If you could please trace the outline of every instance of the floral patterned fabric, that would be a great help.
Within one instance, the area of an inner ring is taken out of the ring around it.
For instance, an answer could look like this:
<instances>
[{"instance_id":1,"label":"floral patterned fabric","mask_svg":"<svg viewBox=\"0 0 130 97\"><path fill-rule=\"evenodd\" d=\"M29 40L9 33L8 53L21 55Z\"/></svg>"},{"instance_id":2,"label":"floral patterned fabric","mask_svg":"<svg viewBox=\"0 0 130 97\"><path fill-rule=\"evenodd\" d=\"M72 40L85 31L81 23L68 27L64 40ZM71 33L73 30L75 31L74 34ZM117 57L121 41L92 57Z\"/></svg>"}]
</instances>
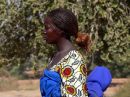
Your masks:
<instances>
[{"instance_id":1,"label":"floral patterned fabric","mask_svg":"<svg viewBox=\"0 0 130 97\"><path fill-rule=\"evenodd\" d=\"M87 78L86 74L87 76L86 72L87 72L86 64L84 63L82 55L77 51L75 50L70 51L64 58L62 58L58 64L53 66L51 69L51 70L59 72L60 75L62 80L61 89L61 95L67 97L89 97L87 96L86 81L86 76Z\"/></svg>"}]
</instances>

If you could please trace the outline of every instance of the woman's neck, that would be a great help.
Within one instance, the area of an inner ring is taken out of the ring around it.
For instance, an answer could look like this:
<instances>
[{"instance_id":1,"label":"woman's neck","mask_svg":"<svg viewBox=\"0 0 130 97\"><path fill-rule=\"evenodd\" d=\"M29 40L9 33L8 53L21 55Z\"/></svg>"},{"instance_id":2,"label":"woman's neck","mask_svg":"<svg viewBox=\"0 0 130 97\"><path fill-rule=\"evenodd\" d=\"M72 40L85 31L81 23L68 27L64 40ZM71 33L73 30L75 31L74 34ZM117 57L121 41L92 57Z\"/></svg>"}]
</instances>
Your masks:
<instances>
[{"instance_id":1,"label":"woman's neck","mask_svg":"<svg viewBox=\"0 0 130 97\"><path fill-rule=\"evenodd\" d=\"M65 38L62 37L58 42L57 45L59 53L60 52L68 51L69 50L74 49L74 48L71 42Z\"/></svg>"}]
</instances>

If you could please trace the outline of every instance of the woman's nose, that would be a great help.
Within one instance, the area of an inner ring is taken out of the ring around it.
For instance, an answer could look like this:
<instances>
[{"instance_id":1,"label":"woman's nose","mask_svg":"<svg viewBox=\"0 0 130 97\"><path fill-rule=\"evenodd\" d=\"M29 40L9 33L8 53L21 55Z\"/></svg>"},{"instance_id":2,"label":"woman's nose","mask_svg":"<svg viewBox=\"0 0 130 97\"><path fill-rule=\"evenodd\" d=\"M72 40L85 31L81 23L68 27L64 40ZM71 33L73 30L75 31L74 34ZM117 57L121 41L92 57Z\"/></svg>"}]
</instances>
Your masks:
<instances>
[{"instance_id":1,"label":"woman's nose","mask_svg":"<svg viewBox=\"0 0 130 97\"><path fill-rule=\"evenodd\" d=\"M46 30L44 28L43 33L44 34L46 34Z\"/></svg>"},{"instance_id":2,"label":"woman's nose","mask_svg":"<svg viewBox=\"0 0 130 97\"><path fill-rule=\"evenodd\" d=\"M46 35L46 31L44 29L41 34L42 35Z\"/></svg>"}]
</instances>

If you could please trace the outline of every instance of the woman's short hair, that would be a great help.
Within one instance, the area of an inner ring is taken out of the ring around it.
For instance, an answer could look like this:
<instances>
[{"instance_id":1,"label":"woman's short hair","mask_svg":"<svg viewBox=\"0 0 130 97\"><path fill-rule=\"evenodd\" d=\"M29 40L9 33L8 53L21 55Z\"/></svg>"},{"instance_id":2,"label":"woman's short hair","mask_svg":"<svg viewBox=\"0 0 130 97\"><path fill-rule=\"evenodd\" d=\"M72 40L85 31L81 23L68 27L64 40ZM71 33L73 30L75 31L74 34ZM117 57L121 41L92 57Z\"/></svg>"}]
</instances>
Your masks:
<instances>
[{"instance_id":1,"label":"woman's short hair","mask_svg":"<svg viewBox=\"0 0 130 97\"><path fill-rule=\"evenodd\" d=\"M66 38L70 40L71 35L72 36L77 37L78 29L78 24L77 19L73 12L71 10L60 8L56 8L58 9L55 9L49 12L47 16L51 18L53 23L54 23L55 26L61 30Z\"/></svg>"}]
</instances>

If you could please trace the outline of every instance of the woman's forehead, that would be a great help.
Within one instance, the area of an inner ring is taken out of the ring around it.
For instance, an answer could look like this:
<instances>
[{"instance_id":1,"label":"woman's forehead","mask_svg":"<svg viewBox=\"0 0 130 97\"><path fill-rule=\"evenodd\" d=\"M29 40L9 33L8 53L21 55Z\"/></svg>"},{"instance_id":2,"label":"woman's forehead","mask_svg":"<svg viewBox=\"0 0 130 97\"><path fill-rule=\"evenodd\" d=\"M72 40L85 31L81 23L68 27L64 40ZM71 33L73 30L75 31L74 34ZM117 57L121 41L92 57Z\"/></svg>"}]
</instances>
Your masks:
<instances>
[{"instance_id":1,"label":"woman's forehead","mask_svg":"<svg viewBox=\"0 0 130 97\"><path fill-rule=\"evenodd\" d=\"M48 27L51 27L55 29L56 27L52 21L53 20L49 17L46 17L44 20L44 25Z\"/></svg>"}]
</instances>

